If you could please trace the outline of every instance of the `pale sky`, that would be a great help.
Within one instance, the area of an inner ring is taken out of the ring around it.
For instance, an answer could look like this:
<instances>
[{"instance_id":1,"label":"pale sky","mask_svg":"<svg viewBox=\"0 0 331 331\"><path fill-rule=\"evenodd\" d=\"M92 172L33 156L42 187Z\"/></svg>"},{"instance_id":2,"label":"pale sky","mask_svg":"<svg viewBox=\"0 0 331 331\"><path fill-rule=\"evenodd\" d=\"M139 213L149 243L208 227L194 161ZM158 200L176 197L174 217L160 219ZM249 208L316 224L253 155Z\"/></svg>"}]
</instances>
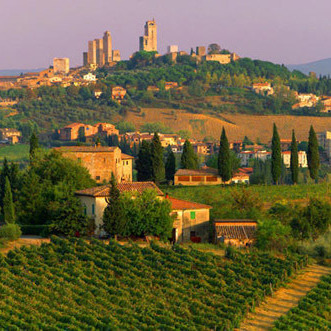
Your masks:
<instances>
[{"instance_id":1,"label":"pale sky","mask_svg":"<svg viewBox=\"0 0 331 331\"><path fill-rule=\"evenodd\" d=\"M120 50L123 59L127 59L138 47L139 36L143 34L144 22L154 17L158 26L158 51L164 54L168 45L177 44L180 50L188 51L198 45L207 45L214 42L219 43L222 47L236 52L241 56L287 64L299 64L331 57L331 0L200 0L28 0L0 0L0 69L29 69L47 67L51 64L54 57L69 57L71 66L82 65L82 52L87 50L87 41L97 38L101 38L105 30L111 30L114 48Z\"/></svg>"}]
</instances>

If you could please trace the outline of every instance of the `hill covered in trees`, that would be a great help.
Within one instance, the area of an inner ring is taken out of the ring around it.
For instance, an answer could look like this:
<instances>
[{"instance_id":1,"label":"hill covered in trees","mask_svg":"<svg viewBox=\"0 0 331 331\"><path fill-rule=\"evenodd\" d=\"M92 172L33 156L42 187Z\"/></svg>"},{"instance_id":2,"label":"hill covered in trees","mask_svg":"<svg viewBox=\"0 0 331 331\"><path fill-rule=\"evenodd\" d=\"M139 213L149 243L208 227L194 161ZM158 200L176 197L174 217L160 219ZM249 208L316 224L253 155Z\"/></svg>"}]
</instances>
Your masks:
<instances>
[{"instance_id":1,"label":"hill covered in trees","mask_svg":"<svg viewBox=\"0 0 331 331\"><path fill-rule=\"evenodd\" d=\"M116 123L125 120L129 112L134 112L144 119L145 114L142 108L172 109L175 115L177 109L181 109L190 114L202 114L215 117L231 114L277 115L284 114L322 116L329 116L321 113L315 108L293 111L291 106L296 102L293 91L312 93L319 95L331 95L331 80L325 77L317 78L307 76L297 71L290 72L286 67L268 62L244 58L226 65L222 65L216 62L206 62L198 63L189 56L178 56L177 63L173 63L168 56L155 58L152 53L140 52L130 60L119 62L116 67L97 69L96 74L98 79L97 83L86 86L70 86L65 88L60 86L42 87L32 90L27 89L0 91L0 99L17 99L19 104L6 108L0 108L0 127L11 127L20 129L26 140L34 129L40 132L50 132L72 122L94 123L100 121L104 121ZM265 81L272 83L274 87L275 93L268 96L256 94L250 89L253 83ZM127 94L121 104L111 99L111 89L118 84L127 89ZM176 82L179 88L165 89L165 82ZM95 98L95 91L102 91L100 98ZM155 90L147 89L151 86L156 86Z\"/></svg>"}]
</instances>

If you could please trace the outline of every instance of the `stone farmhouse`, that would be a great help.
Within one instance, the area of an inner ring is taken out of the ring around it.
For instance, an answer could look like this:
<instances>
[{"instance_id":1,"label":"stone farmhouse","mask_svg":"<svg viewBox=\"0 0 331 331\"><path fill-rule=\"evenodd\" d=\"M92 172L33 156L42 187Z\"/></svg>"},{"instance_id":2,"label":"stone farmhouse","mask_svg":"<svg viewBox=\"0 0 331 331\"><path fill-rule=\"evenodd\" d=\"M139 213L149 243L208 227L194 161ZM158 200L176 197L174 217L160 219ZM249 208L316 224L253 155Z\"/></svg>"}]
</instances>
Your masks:
<instances>
[{"instance_id":1,"label":"stone farmhouse","mask_svg":"<svg viewBox=\"0 0 331 331\"><path fill-rule=\"evenodd\" d=\"M65 157L72 159L79 160L85 168L87 168L93 179L98 183L109 182L111 178L111 173L114 173L118 183L125 182L132 182L132 163L134 158L121 152L120 147L105 147L97 145L95 146L67 146L55 148L54 149L61 153Z\"/></svg>"},{"instance_id":2,"label":"stone farmhouse","mask_svg":"<svg viewBox=\"0 0 331 331\"><path fill-rule=\"evenodd\" d=\"M0 131L0 141L4 143L15 144L19 142L20 142L21 137L21 133L19 130L11 128L1 128Z\"/></svg>"},{"instance_id":3,"label":"stone farmhouse","mask_svg":"<svg viewBox=\"0 0 331 331\"><path fill-rule=\"evenodd\" d=\"M266 82L267 83L256 83L252 84L252 89L255 93L263 95L270 95L274 94L274 89L272 88L270 83Z\"/></svg>"},{"instance_id":4,"label":"stone farmhouse","mask_svg":"<svg viewBox=\"0 0 331 331\"><path fill-rule=\"evenodd\" d=\"M249 246L255 242L256 236L257 222L253 220L241 219L237 220L231 219L225 220L218 220L214 221L214 233L215 235L214 240L215 244L219 243L223 243L227 245L240 246Z\"/></svg>"},{"instance_id":5,"label":"stone farmhouse","mask_svg":"<svg viewBox=\"0 0 331 331\"><path fill-rule=\"evenodd\" d=\"M163 200L166 199L170 202L174 217L173 230L173 242L179 242L188 241L193 238L198 238L203 241L207 241L209 237L210 206L174 198L170 197L162 192L153 182L135 182L129 183L123 182L118 184L118 188L122 194L122 192L136 192L140 193L146 190L155 190L158 198ZM103 235L102 223L103 212L107 205L105 198L109 196L109 185L80 190L76 192L76 196L80 199L84 207L84 210L87 216L94 218L96 226L95 235Z\"/></svg>"},{"instance_id":6,"label":"stone farmhouse","mask_svg":"<svg viewBox=\"0 0 331 331\"><path fill-rule=\"evenodd\" d=\"M174 180L174 185L192 186L203 185L219 185L224 183L218 173L217 169L206 167L202 167L204 168L198 170L188 169L180 169L175 173ZM239 184L240 183L245 184L249 183L249 176L252 174L253 170L252 168L240 168L230 181L226 182L225 184L235 183Z\"/></svg>"},{"instance_id":7,"label":"stone farmhouse","mask_svg":"<svg viewBox=\"0 0 331 331\"><path fill-rule=\"evenodd\" d=\"M319 146L320 146L324 149L326 154L329 159L331 158L331 131L324 131L316 134L318 140Z\"/></svg>"}]
</instances>

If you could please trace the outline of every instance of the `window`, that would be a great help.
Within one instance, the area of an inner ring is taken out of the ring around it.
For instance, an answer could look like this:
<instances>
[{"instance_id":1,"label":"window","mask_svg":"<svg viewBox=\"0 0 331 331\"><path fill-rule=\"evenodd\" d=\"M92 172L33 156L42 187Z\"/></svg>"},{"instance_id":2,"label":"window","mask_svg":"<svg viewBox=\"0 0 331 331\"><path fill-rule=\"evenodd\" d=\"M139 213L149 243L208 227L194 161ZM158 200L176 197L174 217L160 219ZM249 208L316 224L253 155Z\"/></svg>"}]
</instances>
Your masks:
<instances>
[{"instance_id":1,"label":"window","mask_svg":"<svg viewBox=\"0 0 331 331\"><path fill-rule=\"evenodd\" d=\"M96 180L100 180L100 176L96 176Z\"/></svg>"},{"instance_id":2,"label":"window","mask_svg":"<svg viewBox=\"0 0 331 331\"><path fill-rule=\"evenodd\" d=\"M85 204L84 205L84 215L87 215L87 208Z\"/></svg>"},{"instance_id":3,"label":"window","mask_svg":"<svg viewBox=\"0 0 331 331\"><path fill-rule=\"evenodd\" d=\"M191 239L192 237L196 237L196 232L195 231L191 231L190 234Z\"/></svg>"},{"instance_id":4,"label":"window","mask_svg":"<svg viewBox=\"0 0 331 331\"><path fill-rule=\"evenodd\" d=\"M96 205L92 204L92 215L95 215L95 206Z\"/></svg>"},{"instance_id":5,"label":"window","mask_svg":"<svg viewBox=\"0 0 331 331\"><path fill-rule=\"evenodd\" d=\"M190 214L191 221L192 219L193 221L196 217L196 212L195 211L191 211Z\"/></svg>"}]
</instances>

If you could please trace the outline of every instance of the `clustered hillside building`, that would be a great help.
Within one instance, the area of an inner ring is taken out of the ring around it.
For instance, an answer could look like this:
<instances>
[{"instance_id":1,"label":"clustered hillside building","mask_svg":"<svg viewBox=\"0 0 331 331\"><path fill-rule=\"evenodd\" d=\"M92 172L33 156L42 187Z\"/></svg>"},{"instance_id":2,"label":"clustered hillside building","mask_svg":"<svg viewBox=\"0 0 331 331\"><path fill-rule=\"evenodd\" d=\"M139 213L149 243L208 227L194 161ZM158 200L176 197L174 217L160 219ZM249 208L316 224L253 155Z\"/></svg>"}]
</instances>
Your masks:
<instances>
[{"instance_id":1,"label":"clustered hillside building","mask_svg":"<svg viewBox=\"0 0 331 331\"><path fill-rule=\"evenodd\" d=\"M81 123L72 123L59 130L59 139L63 141L73 141L77 140L81 137L93 137L97 135L101 136L106 137L113 135L119 135L119 131L115 127L113 124L107 123L98 123L94 125L88 125Z\"/></svg>"},{"instance_id":2,"label":"clustered hillside building","mask_svg":"<svg viewBox=\"0 0 331 331\"><path fill-rule=\"evenodd\" d=\"M98 183L109 182L111 178L111 174L114 174L118 183L127 182L132 182L132 163L134 158L121 152L120 147L106 147L98 145L93 146L67 146L55 148L54 149L61 153L63 157L80 161L83 166L87 168L92 178Z\"/></svg>"},{"instance_id":3,"label":"clustered hillside building","mask_svg":"<svg viewBox=\"0 0 331 331\"><path fill-rule=\"evenodd\" d=\"M266 161L271 159L271 152L265 151L267 150L257 151L252 151L246 150L239 153L238 156L240 158L241 162L241 166L245 167L249 166L251 160L257 159L262 161ZM299 167L303 168L307 168L308 166L307 155L305 151L299 151L298 154ZM291 151L282 151L281 154L283 162L286 168L290 168Z\"/></svg>"},{"instance_id":4,"label":"clustered hillside building","mask_svg":"<svg viewBox=\"0 0 331 331\"><path fill-rule=\"evenodd\" d=\"M70 70L69 58L54 58L53 60L53 64L54 74L68 74Z\"/></svg>"},{"instance_id":5,"label":"clustered hillside building","mask_svg":"<svg viewBox=\"0 0 331 331\"><path fill-rule=\"evenodd\" d=\"M19 130L12 128L1 128L0 131L0 143L7 144L15 144L20 142L21 138L21 133Z\"/></svg>"},{"instance_id":6,"label":"clustered hillside building","mask_svg":"<svg viewBox=\"0 0 331 331\"><path fill-rule=\"evenodd\" d=\"M158 198L163 200L166 199L171 203L172 215L174 215L173 231L172 238L174 242L179 242L188 241L194 238L204 241L207 241L209 236L209 228L210 212L211 206L174 198L165 194L152 182L135 182L129 183L126 182L118 184L118 188L121 193L125 192L140 193L146 190L155 190ZM77 190L76 195L80 200L84 207L85 212L87 216L94 218L96 227L95 235L100 235L104 234L102 227L103 222L102 219L104 210L107 205L106 199L109 195L109 185L105 185L78 191Z\"/></svg>"}]
</instances>

